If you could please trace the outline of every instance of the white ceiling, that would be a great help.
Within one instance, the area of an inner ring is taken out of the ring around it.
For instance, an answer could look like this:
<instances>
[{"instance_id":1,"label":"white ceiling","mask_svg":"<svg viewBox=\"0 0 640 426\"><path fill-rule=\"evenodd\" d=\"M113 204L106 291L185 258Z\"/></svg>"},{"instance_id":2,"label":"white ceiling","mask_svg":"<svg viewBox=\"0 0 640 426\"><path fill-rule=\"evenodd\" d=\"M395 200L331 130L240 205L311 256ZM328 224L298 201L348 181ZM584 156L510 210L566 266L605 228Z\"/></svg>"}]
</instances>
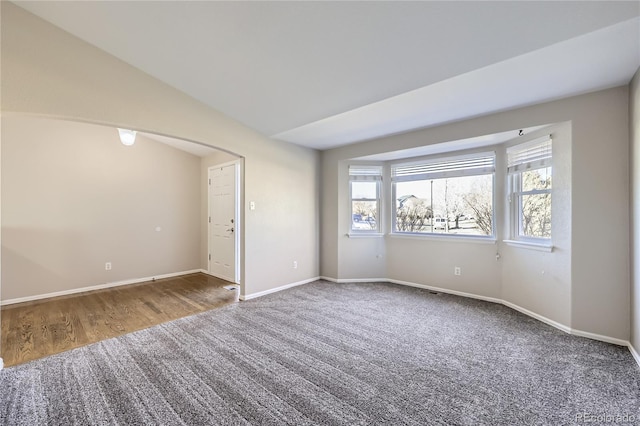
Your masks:
<instances>
[{"instance_id":1,"label":"white ceiling","mask_svg":"<svg viewBox=\"0 0 640 426\"><path fill-rule=\"evenodd\" d=\"M183 1L17 2L16 4L268 136L319 149L324 149L387 135L628 83L640 64L640 2L514 2L189 2Z\"/></svg>"}]
</instances>

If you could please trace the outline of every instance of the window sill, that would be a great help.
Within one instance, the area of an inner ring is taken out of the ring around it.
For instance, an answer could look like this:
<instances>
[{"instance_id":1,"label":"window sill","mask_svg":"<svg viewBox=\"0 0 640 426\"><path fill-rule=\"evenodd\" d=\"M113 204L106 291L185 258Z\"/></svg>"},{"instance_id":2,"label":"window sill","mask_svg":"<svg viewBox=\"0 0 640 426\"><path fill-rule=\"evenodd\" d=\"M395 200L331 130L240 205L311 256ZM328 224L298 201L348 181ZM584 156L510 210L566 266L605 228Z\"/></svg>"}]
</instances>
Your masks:
<instances>
[{"instance_id":1,"label":"window sill","mask_svg":"<svg viewBox=\"0 0 640 426\"><path fill-rule=\"evenodd\" d=\"M503 240L504 243L510 246L527 249L545 252L553 252L554 246L550 244L538 243L530 242L526 241L508 240Z\"/></svg>"},{"instance_id":2,"label":"window sill","mask_svg":"<svg viewBox=\"0 0 640 426\"><path fill-rule=\"evenodd\" d=\"M456 236L450 235L426 234L413 234L391 233L386 236L391 238L406 239L413 239L448 242L469 243L488 244L496 244L496 239L491 237Z\"/></svg>"},{"instance_id":3,"label":"window sill","mask_svg":"<svg viewBox=\"0 0 640 426\"><path fill-rule=\"evenodd\" d=\"M380 233L371 232L367 233L356 233L350 232L352 233L347 233L346 236L350 238L380 238L384 237L384 234Z\"/></svg>"}]
</instances>

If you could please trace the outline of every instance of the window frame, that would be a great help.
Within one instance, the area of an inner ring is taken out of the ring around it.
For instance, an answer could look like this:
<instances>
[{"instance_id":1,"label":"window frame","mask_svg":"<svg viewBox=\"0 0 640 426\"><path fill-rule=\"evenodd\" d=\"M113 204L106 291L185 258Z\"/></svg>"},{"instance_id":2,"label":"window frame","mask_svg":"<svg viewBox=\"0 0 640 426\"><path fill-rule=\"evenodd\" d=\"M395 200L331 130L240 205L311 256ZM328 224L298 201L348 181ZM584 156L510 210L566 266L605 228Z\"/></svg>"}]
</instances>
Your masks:
<instances>
[{"instance_id":1,"label":"window frame","mask_svg":"<svg viewBox=\"0 0 640 426\"><path fill-rule=\"evenodd\" d=\"M368 235L381 233L381 214L383 170L383 165L370 165L352 164L348 166L349 180L349 234L354 235ZM376 202L376 209L375 228L367 229L354 229L353 224L353 205L354 201L371 202ZM376 185L376 198L353 198L353 182L374 182Z\"/></svg>"},{"instance_id":2,"label":"window frame","mask_svg":"<svg viewBox=\"0 0 640 426\"><path fill-rule=\"evenodd\" d=\"M483 151L474 153L424 159L394 163L390 165L391 181L391 236L406 236L426 238L448 238L474 240L484 240L495 241L497 229L496 218L496 151ZM492 213L491 222L492 226L490 235L459 234L430 232L397 231L397 194L396 183L403 182L431 181L442 179L477 176L485 176L491 174L491 201ZM427 173L416 173L412 175L396 176L396 170L404 167L408 168L412 167L421 168ZM446 165L468 161L473 166L475 161L476 167L460 168L456 170L448 170ZM481 164L483 159L490 159L491 163ZM438 164L445 167L438 170Z\"/></svg>"},{"instance_id":3,"label":"window frame","mask_svg":"<svg viewBox=\"0 0 640 426\"><path fill-rule=\"evenodd\" d=\"M551 197L551 206L553 206L553 139L551 135L546 135L529 141L511 146L507 148L507 171L510 226L510 241L543 246L551 246L553 235L552 229L553 219L553 209L551 210L550 229L550 237L540 237L525 235L522 228L523 220L522 201L524 196L547 194ZM522 191L522 179L523 173L547 168L551 168L551 187L544 189L535 189L527 191Z\"/></svg>"}]
</instances>

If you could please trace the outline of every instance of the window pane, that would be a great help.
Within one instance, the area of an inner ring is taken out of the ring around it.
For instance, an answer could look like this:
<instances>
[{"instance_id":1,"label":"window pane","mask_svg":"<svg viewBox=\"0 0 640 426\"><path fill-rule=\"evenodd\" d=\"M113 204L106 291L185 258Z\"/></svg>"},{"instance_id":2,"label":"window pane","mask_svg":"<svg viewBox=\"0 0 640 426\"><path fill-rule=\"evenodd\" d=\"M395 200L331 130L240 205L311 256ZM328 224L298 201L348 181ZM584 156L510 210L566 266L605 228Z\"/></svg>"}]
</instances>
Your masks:
<instances>
[{"instance_id":1,"label":"window pane","mask_svg":"<svg viewBox=\"0 0 640 426\"><path fill-rule=\"evenodd\" d=\"M525 195L521 196L521 209L522 213L520 226L521 230L521 235L529 237L542 238L551 238L551 193L545 193L543 194Z\"/></svg>"},{"instance_id":2,"label":"window pane","mask_svg":"<svg viewBox=\"0 0 640 426\"><path fill-rule=\"evenodd\" d=\"M552 170L551 166L546 168L543 168L532 170L522 172L522 191L525 192L535 190L551 189L552 181Z\"/></svg>"},{"instance_id":3,"label":"window pane","mask_svg":"<svg viewBox=\"0 0 640 426\"><path fill-rule=\"evenodd\" d=\"M373 181L367 181L361 182L353 181L351 183L352 199L377 199L377 182Z\"/></svg>"},{"instance_id":4,"label":"window pane","mask_svg":"<svg viewBox=\"0 0 640 426\"><path fill-rule=\"evenodd\" d=\"M395 231L402 232L439 233L470 235L492 235L493 207L493 174L487 175L404 182L395 183L396 193L395 207L396 211Z\"/></svg>"},{"instance_id":5,"label":"window pane","mask_svg":"<svg viewBox=\"0 0 640 426\"><path fill-rule=\"evenodd\" d=\"M395 184L397 197L395 201L396 219L395 230L399 232L431 232L431 197L430 195L431 181L417 181L413 182L399 182Z\"/></svg>"},{"instance_id":6,"label":"window pane","mask_svg":"<svg viewBox=\"0 0 640 426\"><path fill-rule=\"evenodd\" d=\"M377 201L352 201L352 230L377 230Z\"/></svg>"}]
</instances>

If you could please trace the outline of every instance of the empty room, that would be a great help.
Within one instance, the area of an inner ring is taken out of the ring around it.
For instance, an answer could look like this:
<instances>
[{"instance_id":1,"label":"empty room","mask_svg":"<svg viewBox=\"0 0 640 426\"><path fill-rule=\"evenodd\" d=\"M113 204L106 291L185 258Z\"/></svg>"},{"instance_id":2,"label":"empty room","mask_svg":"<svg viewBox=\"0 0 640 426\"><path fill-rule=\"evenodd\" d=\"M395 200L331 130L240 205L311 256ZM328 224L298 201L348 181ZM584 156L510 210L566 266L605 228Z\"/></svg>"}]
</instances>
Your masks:
<instances>
[{"instance_id":1,"label":"empty room","mask_svg":"<svg viewBox=\"0 0 640 426\"><path fill-rule=\"evenodd\" d=\"M186 424L471 425L640 424L640 1L479 2L122 1L118 2L6 1L0 2L0 243L0 425Z\"/></svg>"}]
</instances>

